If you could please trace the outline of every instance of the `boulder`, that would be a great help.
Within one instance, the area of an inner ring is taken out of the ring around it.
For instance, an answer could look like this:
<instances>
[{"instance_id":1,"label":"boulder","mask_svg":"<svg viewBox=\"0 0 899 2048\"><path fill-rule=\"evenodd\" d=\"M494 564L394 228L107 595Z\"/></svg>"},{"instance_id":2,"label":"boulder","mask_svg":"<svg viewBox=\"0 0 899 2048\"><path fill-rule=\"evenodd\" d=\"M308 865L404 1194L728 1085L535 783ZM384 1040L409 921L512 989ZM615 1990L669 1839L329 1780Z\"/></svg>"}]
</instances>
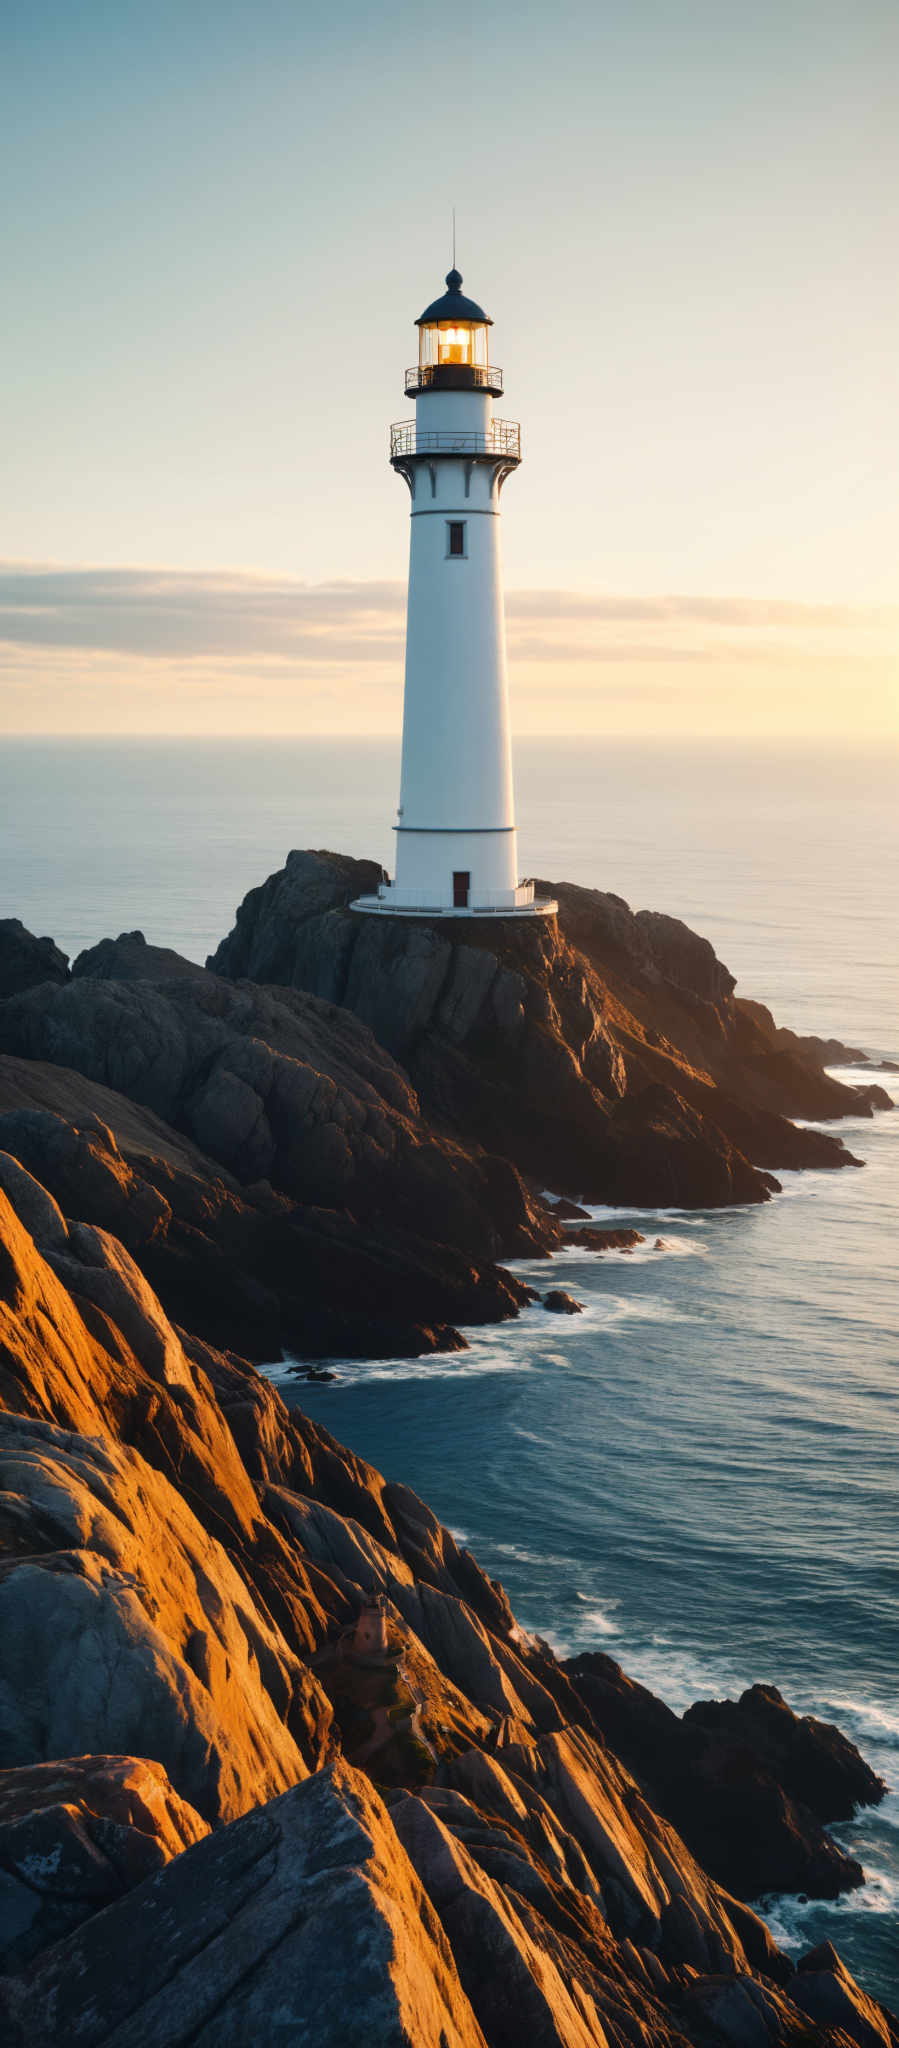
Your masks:
<instances>
[{"instance_id":1,"label":"boulder","mask_svg":"<svg viewBox=\"0 0 899 2048\"><path fill-rule=\"evenodd\" d=\"M625 1227L613 1227L609 1228L591 1225L565 1231L564 1241L566 1246L572 1245L599 1252L614 1251L631 1251L639 1244L645 1242L645 1235L635 1228Z\"/></svg>"},{"instance_id":2,"label":"boulder","mask_svg":"<svg viewBox=\"0 0 899 2048\"><path fill-rule=\"evenodd\" d=\"M569 1293L561 1289L552 1289L543 1296L543 1306L546 1311L556 1314L573 1315L583 1311L583 1304L574 1299Z\"/></svg>"},{"instance_id":3,"label":"boulder","mask_svg":"<svg viewBox=\"0 0 899 2048\"><path fill-rule=\"evenodd\" d=\"M207 1823L174 1791L161 1765L145 1758L102 1756L63 1758L25 1768L0 1770L0 1973L16 1970L86 1919L160 1869L209 1832Z\"/></svg>"}]
</instances>

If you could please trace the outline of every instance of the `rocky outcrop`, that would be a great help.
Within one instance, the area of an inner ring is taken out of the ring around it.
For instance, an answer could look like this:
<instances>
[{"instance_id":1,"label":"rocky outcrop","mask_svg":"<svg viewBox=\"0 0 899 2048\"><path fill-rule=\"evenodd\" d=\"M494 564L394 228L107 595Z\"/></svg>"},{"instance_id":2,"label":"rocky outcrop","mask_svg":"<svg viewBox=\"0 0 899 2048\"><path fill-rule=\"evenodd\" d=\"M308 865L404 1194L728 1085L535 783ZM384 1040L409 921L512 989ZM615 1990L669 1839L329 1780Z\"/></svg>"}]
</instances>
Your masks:
<instances>
[{"instance_id":1,"label":"rocky outcrop","mask_svg":"<svg viewBox=\"0 0 899 2048\"><path fill-rule=\"evenodd\" d=\"M28 1768L0 1770L0 1975L14 1971L158 1870L209 1832L207 1823L174 1791L161 1764L143 1758L91 1755L62 1759Z\"/></svg>"},{"instance_id":2,"label":"rocky outcrop","mask_svg":"<svg viewBox=\"0 0 899 2048\"><path fill-rule=\"evenodd\" d=\"M30 933L18 918L0 919L0 1000L41 984L61 984L68 978L68 958L49 937L39 938Z\"/></svg>"},{"instance_id":3,"label":"rocky outcrop","mask_svg":"<svg viewBox=\"0 0 899 2048\"><path fill-rule=\"evenodd\" d=\"M821 1068L844 1065L855 1066L877 1065L863 1049L847 1045L839 1039L812 1034L800 1034L788 1028L777 1026L769 1007L755 1000L741 997L736 999L736 1009L756 1027L772 1046L791 1052Z\"/></svg>"},{"instance_id":4,"label":"rocky outcrop","mask_svg":"<svg viewBox=\"0 0 899 2048\"><path fill-rule=\"evenodd\" d=\"M362 918L346 906L378 880L374 864L314 852L290 854L285 869L249 895L207 971L129 932L80 954L71 977L21 989L0 1003L0 1138L72 1214L120 1236L171 1316L214 1345L234 1344L256 1359L420 1355L464 1345L461 1327L516 1314L531 1292L498 1262L553 1250L584 1200L640 1206L717 1206L768 1199L780 1168L858 1165L837 1137L793 1123L889 1105L882 1091L843 1088L797 1042L786 1047L764 1008L734 1001L733 980L708 943L673 917L638 912L610 894L560 885L560 918L525 925ZM606 1244L590 1225L565 1240L596 1251ZM560 1210L532 1192L548 1186L566 1190Z\"/></svg>"},{"instance_id":5,"label":"rocky outcrop","mask_svg":"<svg viewBox=\"0 0 899 2048\"><path fill-rule=\"evenodd\" d=\"M794 2003L808 2017L819 2034L845 2037L860 2048L890 2048L898 2033L892 2017L862 1992L830 1943L823 1942L800 1959L792 1988Z\"/></svg>"},{"instance_id":6,"label":"rocky outcrop","mask_svg":"<svg viewBox=\"0 0 899 2048\"><path fill-rule=\"evenodd\" d=\"M236 913L235 927L206 965L228 979L244 979L287 987L313 987L316 993L327 995L338 980L344 941L332 926L336 957L322 964L320 989L307 978L311 957L307 959L305 926L361 895L374 894L385 872L375 863L325 851L294 851L288 854L285 868L248 893Z\"/></svg>"},{"instance_id":7,"label":"rocky outcrop","mask_svg":"<svg viewBox=\"0 0 899 2048\"><path fill-rule=\"evenodd\" d=\"M20 1161L6 1154L0 1208L0 1791L0 1893L17 1909L0 2012L12 2048L46 2039L112 2048L315 2043L552 2044L655 2048L808 2040L808 2012L822 2042L842 2048L874 2019L893 2048L891 2023L828 1958L797 1974L750 1909L723 1890L605 1729L580 1673L516 1628L504 1595L407 1487L389 1483L282 1401L252 1367L176 1331L124 1247L99 1227L69 1218ZM816 1738L781 1725L782 1702L769 1694L717 1712L714 1742L764 1733L766 1769L807 1790ZM356 1618L377 1593L388 1630L384 1675L398 1719L375 1732L352 1689ZM827 1742L827 1781L855 1787L853 1751Z\"/></svg>"},{"instance_id":8,"label":"rocky outcrop","mask_svg":"<svg viewBox=\"0 0 899 2048\"><path fill-rule=\"evenodd\" d=\"M599 1252L613 1251L630 1252L646 1241L643 1233L631 1227L603 1227L591 1225L585 1225L565 1230L563 1241L566 1246L573 1246Z\"/></svg>"},{"instance_id":9,"label":"rocky outcrop","mask_svg":"<svg viewBox=\"0 0 899 2048\"><path fill-rule=\"evenodd\" d=\"M73 978L127 982L181 980L202 981L206 979L205 970L172 950L148 944L143 933L137 930L122 934L116 940L106 939L80 953L73 962L71 972Z\"/></svg>"},{"instance_id":10,"label":"rocky outcrop","mask_svg":"<svg viewBox=\"0 0 899 2048\"><path fill-rule=\"evenodd\" d=\"M709 1206L766 1199L778 1168L856 1164L837 1138L797 1128L791 1118L836 1117L886 1104L828 1079L819 1064L773 1050L763 1030L733 1001L734 980L707 942L673 917L630 910L620 898L570 885L538 884L559 899L559 918L526 925L362 917L347 908L360 886L358 867L330 855L291 853L284 869L244 900L234 929L207 964L229 978L276 974L356 1014L410 1075L426 1114L467 1141L474 1136L538 1181L575 1198L639 1205Z\"/></svg>"},{"instance_id":11,"label":"rocky outcrop","mask_svg":"<svg viewBox=\"0 0 899 2048\"><path fill-rule=\"evenodd\" d=\"M66 1206L77 1188L80 1213L122 1235L175 1316L214 1342L240 1342L257 1357L276 1357L286 1345L302 1356L411 1354L461 1344L456 1326L515 1314L530 1290L495 1266L497 1256L539 1251L555 1242L559 1232L509 1164L430 1131L406 1076L350 1015L297 993L240 989L208 977L148 984L85 980L32 992L0 1006L0 1043L17 1052L0 1058L0 1145L17 1151Z\"/></svg>"},{"instance_id":12,"label":"rocky outcrop","mask_svg":"<svg viewBox=\"0 0 899 2048\"><path fill-rule=\"evenodd\" d=\"M246 2048L263 2041L272 2048L297 2048L301 2041L332 2048L485 2048L484 2037L462 1989L449 1945L374 1788L359 1774L338 1765L192 1850L121 1903L111 1906L50 1952L6 1990L9 2048L51 2040L95 2048L120 2048L137 2039L146 2048Z\"/></svg>"},{"instance_id":13,"label":"rocky outcrop","mask_svg":"<svg viewBox=\"0 0 899 2048\"><path fill-rule=\"evenodd\" d=\"M551 1289L543 1297L543 1306L548 1312L567 1315L572 1315L583 1312L583 1304L575 1300L567 1291L560 1289Z\"/></svg>"},{"instance_id":14,"label":"rocky outcrop","mask_svg":"<svg viewBox=\"0 0 899 2048\"><path fill-rule=\"evenodd\" d=\"M780 1888L828 1898L864 1882L861 1866L834 1843L824 1825L850 1818L857 1805L879 1802L886 1788L839 1730L807 1716L797 1717L773 1687L756 1685L736 1702L698 1702L680 1719L664 1703L626 1677L614 1660L602 1653L586 1653L565 1666L600 1730L644 1786L652 1803L673 1821L702 1863L729 1890L748 1900Z\"/></svg>"}]
</instances>

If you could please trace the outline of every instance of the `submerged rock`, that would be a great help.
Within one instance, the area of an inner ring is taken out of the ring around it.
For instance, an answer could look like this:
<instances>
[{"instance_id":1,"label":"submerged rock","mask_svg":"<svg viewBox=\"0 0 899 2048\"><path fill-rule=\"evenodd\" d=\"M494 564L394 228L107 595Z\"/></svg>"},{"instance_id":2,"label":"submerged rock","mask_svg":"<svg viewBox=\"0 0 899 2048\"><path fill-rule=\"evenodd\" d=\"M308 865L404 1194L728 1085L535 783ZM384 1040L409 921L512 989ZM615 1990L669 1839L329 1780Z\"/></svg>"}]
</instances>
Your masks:
<instances>
[{"instance_id":1,"label":"submerged rock","mask_svg":"<svg viewBox=\"0 0 899 2048\"><path fill-rule=\"evenodd\" d=\"M546 1293L543 1297L543 1308L551 1313L573 1315L583 1311L583 1304L579 1302L567 1292L561 1289L554 1289Z\"/></svg>"},{"instance_id":2,"label":"submerged rock","mask_svg":"<svg viewBox=\"0 0 899 2048\"><path fill-rule=\"evenodd\" d=\"M612 1250L629 1251L645 1241L644 1234L632 1227L607 1228L592 1225L565 1232L564 1243L599 1252ZM657 1246L661 1244L661 1240L657 1240Z\"/></svg>"}]
</instances>

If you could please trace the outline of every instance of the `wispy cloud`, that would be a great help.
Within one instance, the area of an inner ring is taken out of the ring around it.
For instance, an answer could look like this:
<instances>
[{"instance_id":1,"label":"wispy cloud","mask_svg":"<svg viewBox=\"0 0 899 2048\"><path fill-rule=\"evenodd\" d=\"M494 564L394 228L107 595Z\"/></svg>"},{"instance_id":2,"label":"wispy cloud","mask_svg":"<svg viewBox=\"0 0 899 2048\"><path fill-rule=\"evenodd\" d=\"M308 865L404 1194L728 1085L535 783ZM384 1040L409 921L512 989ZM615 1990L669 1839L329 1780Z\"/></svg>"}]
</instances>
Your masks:
<instances>
[{"instance_id":1,"label":"wispy cloud","mask_svg":"<svg viewBox=\"0 0 899 2048\"><path fill-rule=\"evenodd\" d=\"M190 573L142 568L61 568L0 564L0 640L20 646L85 649L164 659L278 657L295 662L390 661L398 657L402 642L405 589L400 583L338 581L314 586L289 579L218 573ZM625 596L550 590L510 591L506 612L515 649L524 660L630 660L651 651L655 659L702 659L714 650L673 637L688 627L752 634L762 631L870 633L899 624L899 607L859 607L761 599L681 595ZM602 635L609 627L638 629L625 642ZM567 628L564 642L554 637L559 626Z\"/></svg>"},{"instance_id":2,"label":"wispy cloud","mask_svg":"<svg viewBox=\"0 0 899 2048\"><path fill-rule=\"evenodd\" d=\"M405 586L394 582L335 581L314 585L283 577L145 568L75 568L0 563L0 714L10 730L292 730L396 730L401 710ZM641 595L533 589L510 591L506 608L518 730L643 729L652 717L655 730L854 730L860 719L871 732L891 730L899 607L679 594Z\"/></svg>"}]
</instances>

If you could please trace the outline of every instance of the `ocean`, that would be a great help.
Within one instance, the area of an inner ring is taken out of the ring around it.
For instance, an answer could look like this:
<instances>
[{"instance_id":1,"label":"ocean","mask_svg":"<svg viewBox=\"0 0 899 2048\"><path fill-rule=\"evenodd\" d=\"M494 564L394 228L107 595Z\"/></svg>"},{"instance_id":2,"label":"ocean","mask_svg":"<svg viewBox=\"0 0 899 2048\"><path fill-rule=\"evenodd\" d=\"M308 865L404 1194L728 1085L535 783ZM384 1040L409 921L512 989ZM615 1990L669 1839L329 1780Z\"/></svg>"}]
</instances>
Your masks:
<instances>
[{"instance_id":1,"label":"ocean","mask_svg":"<svg viewBox=\"0 0 899 2048\"><path fill-rule=\"evenodd\" d=\"M899 1786L899 1540L899 1346L896 1290L898 1113L838 1126L864 1169L782 1176L783 1192L766 1206L720 1212L614 1212L647 1233L634 1255L564 1253L550 1271L586 1305L580 1318L554 1318L532 1306L516 1322L472 1334L469 1351L447 1358L340 1366L334 1385L298 1387L283 1367L272 1370L284 1394L383 1470L415 1487L507 1588L519 1620L565 1652L599 1646L677 1708L760 1681L776 1684L792 1706L838 1722L894 1787ZM896 751L613 742L592 739L520 743L516 759L522 873L588 883L681 917L710 939L746 994L770 1003L780 1023L837 1036L875 1056L899 1057L899 971L894 903L899 824ZM396 741L17 741L0 755L0 908L71 952L133 927L201 962L232 923L236 903L296 846L326 846L390 862L399 755ZM899 2005L899 1795L836 1831L868 1872L866 1888L835 1903L762 1902L773 1932L794 1953L827 1936L870 1991ZM517 1270L548 1285L539 1261Z\"/></svg>"}]
</instances>

